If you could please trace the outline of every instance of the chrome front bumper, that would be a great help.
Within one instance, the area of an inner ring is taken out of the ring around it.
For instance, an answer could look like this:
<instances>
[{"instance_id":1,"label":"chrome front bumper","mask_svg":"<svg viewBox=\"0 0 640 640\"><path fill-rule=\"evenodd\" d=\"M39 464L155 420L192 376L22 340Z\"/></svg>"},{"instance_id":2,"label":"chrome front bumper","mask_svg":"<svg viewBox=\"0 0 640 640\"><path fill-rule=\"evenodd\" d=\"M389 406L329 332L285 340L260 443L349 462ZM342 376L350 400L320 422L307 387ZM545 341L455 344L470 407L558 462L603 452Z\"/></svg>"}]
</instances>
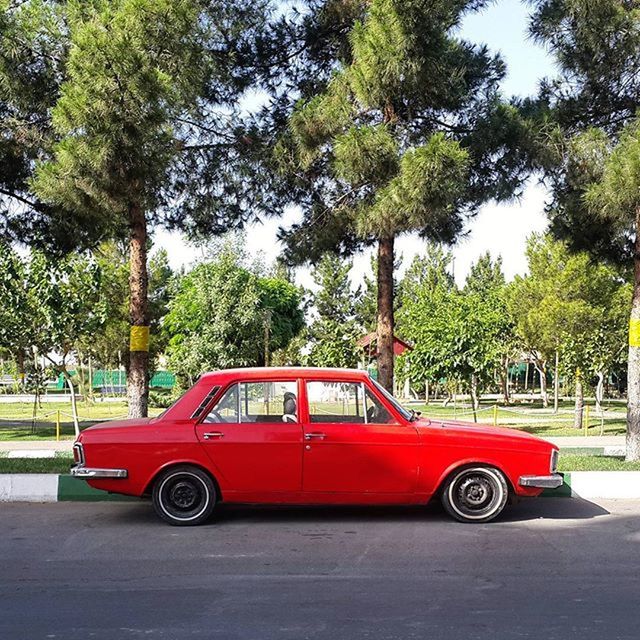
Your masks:
<instances>
[{"instance_id":1,"label":"chrome front bumper","mask_svg":"<svg viewBox=\"0 0 640 640\"><path fill-rule=\"evenodd\" d=\"M127 478L128 473L126 469L94 468L86 467L80 463L79 465L73 466L70 471L70 475L74 477L86 479L95 478Z\"/></svg>"},{"instance_id":2,"label":"chrome front bumper","mask_svg":"<svg viewBox=\"0 0 640 640\"><path fill-rule=\"evenodd\" d=\"M521 476L519 479L519 485L525 487L547 488L551 488L551 489L560 487L563 483L564 479L562 474L558 473L554 473L549 475L543 475Z\"/></svg>"}]
</instances>

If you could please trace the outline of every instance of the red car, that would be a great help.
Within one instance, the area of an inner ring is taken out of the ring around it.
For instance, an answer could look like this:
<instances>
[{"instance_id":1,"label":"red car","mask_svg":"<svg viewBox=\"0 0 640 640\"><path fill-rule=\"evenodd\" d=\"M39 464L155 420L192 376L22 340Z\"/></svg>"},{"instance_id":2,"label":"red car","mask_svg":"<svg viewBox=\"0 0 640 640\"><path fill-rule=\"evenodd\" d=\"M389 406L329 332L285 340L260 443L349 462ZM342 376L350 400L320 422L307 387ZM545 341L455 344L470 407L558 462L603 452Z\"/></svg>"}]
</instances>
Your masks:
<instances>
[{"instance_id":1,"label":"red car","mask_svg":"<svg viewBox=\"0 0 640 640\"><path fill-rule=\"evenodd\" d=\"M178 401L157 418L126 420L93 426L83 431L74 445L75 464L71 475L87 480L93 488L134 496L151 496L158 516L174 525L195 525L206 521L220 502L290 504L424 504L437 495L450 515L463 522L488 522L501 512L510 497L533 496L562 484L562 476L556 472L558 449L554 445L523 432L452 421L420 418L417 412L405 409L364 371L310 368L257 368L220 371L203 375Z\"/></svg>"}]
</instances>

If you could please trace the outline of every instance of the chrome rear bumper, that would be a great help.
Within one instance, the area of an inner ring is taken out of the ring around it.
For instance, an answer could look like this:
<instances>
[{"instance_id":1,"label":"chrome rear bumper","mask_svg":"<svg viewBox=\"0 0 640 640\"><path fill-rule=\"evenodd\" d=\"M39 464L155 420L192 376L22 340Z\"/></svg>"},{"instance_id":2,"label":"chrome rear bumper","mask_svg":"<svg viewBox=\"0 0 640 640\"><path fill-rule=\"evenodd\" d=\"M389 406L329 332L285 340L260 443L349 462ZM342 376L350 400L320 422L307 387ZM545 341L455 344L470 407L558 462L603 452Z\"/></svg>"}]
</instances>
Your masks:
<instances>
[{"instance_id":1,"label":"chrome rear bumper","mask_svg":"<svg viewBox=\"0 0 640 640\"><path fill-rule=\"evenodd\" d=\"M519 485L525 487L548 488L559 488L563 483L564 479L562 474L558 473L547 475L543 475L521 476L519 479Z\"/></svg>"},{"instance_id":2,"label":"chrome rear bumper","mask_svg":"<svg viewBox=\"0 0 640 640\"><path fill-rule=\"evenodd\" d=\"M87 479L90 478L127 478L128 473L126 469L94 468L86 467L80 464L72 467L69 474L74 477Z\"/></svg>"}]
</instances>

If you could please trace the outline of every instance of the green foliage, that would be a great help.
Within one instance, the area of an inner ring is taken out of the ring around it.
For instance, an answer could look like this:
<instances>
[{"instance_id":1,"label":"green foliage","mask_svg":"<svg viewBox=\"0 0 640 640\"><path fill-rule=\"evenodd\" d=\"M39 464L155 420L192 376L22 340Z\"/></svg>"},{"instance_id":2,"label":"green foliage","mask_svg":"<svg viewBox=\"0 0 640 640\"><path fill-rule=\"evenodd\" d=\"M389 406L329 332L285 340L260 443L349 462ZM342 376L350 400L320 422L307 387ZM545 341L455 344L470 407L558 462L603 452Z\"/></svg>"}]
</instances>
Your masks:
<instances>
[{"instance_id":1,"label":"green foliage","mask_svg":"<svg viewBox=\"0 0 640 640\"><path fill-rule=\"evenodd\" d=\"M355 368L358 362L359 351L356 343L362 332L355 319L354 297L349 280L349 274L352 263L327 253L313 270L313 277L318 289L312 299L317 315L310 328L310 351L307 359L310 365L315 366Z\"/></svg>"},{"instance_id":2,"label":"green foliage","mask_svg":"<svg viewBox=\"0 0 640 640\"><path fill-rule=\"evenodd\" d=\"M602 170L598 180L593 182L586 187L585 197L590 212L601 219L603 223L623 234L631 234L640 204L640 194L637 189L640 182L640 122L634 120L622 130L618 142L607 158L604 153L600 154L605 157L600 163ZM609 151L605 140L599 145Z\"/></svg>"},{"instance_id":3,"label":"green foliage","mask_svg":"<svg viewBox=\"0 0 640 640\"><path fill-rule=\"evenodd\" d=\"M548 209L554 234L568 242L574 248L616 264L628 263L633 253L629 220L634 214L632 210L620 211L623 199L631 194L633 176L629 173L628 188L622 188L623 172L632 169L630 163L623 170L622 155L633 154L634 121L640 98L640 15L636 4L609 0L538 0L531 22L531 35L554 54L558 71L556 77L543 81L538 101L538 116L543 132L552 131L551 135L541 135L543 143L538 151L538 159L552 190L553 200ZM609 165L607 181L611 188L618 182L619 192L604 186L597 193L590 185L599 181L605 161L619 138L622 146L614 163L619 165L618 177L614 177L615 170ZM585 195L589 190L591 206L585 205ZM610 199L605 198L605 191L609 192Z\"/></svg>"},{"instance_id":4,"label":"green foliage","mask_svg":"<svg viewBox=\"0 0 640 640\"><path fill-rule=\"evenodd\" d=\"M129 265L125 243L107 242L101 244L93 253L101 272L100 298L105 307L105 321L99 333L82 343L82 353L93 356L94 360L100 362L105 368L116 369L127 361L129 350ZM155 365L158 355L166 350L168 336L162 329L162 320L167 312L169 301L172 295L175 276L168 263L168 256L163 249L151 254L148 265L149 288L150 354L151 370Z\"/></svg>"},{"instance_id":5,"label":"green foliage","mask_svg":"<svg viewBox=\"0 0 640 640\"><path fill-rule=\"evenodd\" d=\"M191 382L204 371L222 368L263 365L265 349L265 322L270 324L269 350L284 349L303 327L304 321L299 290L289 282L273 277L265 277L244 266L242 257L228 244L223 246L215 259L198 264L179 280L176 292L169 304L169 311L163 322L163 328L169 336L168 353L170 368L184 382Z\"/></svg>"},{"instance_id":6,"label":"green foliage","mask_svg":"<svg viewBox=\"0 0 640 640\"><path fill-rule=\"evenodd\" d=\"M326 46L325 75L299 82L302 96L290 119L290 128L277 145L283 179L292 196L303 205L305 220L287 233L289 259L302 261L315 260L329 248L344 254L376 238L414 231L438 241L452 241L462 227L463 215L487 198L510 197L518 187L526 160L519 150L524 121L517 109L506 110L496 90L505 68L500 59L489 55L486 49L460 40L454 31L465 13L480 8L484 2L439 2L376 0L361 5L363 13L345 12L351 22L335 24L345 41L328 28L331 40L321 40L308 55L309 73L318 74L319 46Z\"/></svg>"},{"instance_id":7,"label":"green foliage","mask_svg":"<svg viewBox=\"0 0 640 640\"><path fill-rule=\"evenodd\" d=\"M64 369L67 357L75 351L79 344L92 338L104 322L106 308L100 297L101 271L91 256L77 254L64 259L52 260L41 253L32 251L29 257L23 259L9 247L4 247L0 264L0 284L3 302L0 336L0 345L17 357L24 356L25 352L34 350L49 359L56 368Z\"/></svg>"},{"instance_id":8,"label":"green foliage","mask_svg":"<svg viewBox=\"0 0 640 640\"><path fill-rule=\"evenodd\" d=\"M405 356L410 378L418 383L424 380L455 382L465 387L469 385L472 377L483 387L493 381L501 363L501 359L511 340L512 325L504 300L504 279L499 261L494 263L485 255L473 267L463 292L456 287L448 271L452 255L431 244L426 256L415 260L401 287L403 303L399 313L399 324L403 335L415 348Z\"/></svg>"},{"instance_id":9,"label":"green foliage","mask_svg":"<svg viewBox=\"0 0 640 640\"><path fill-rule=\"evenodd\" d=\"M571 253L567 245L548 236L533 235L529 240L527 250L529 276L517 277L510 286L510 308L516 320L518 333L525 346L542 360L551 361L557 349L560 353L562 369L571 377L579 367L585 374L609 373L614 365L619 365L624 356L630 299L629 287L615 268L593 262L586 253Z\"/></svg>"},{"instance_id":10,"label":"green foliage","mask_svg":"<svg viewBox=\"0 0 640 640\"><path fill-rule=\"evenodd\" d=\"M269 75L275 52L263 33L271 8L269 0L216 0L204 3L197 0L106 0L51 2L33 0L17 3L3 0L0 15L0 140L0 235L36 242L58 251L95 246L99 241L127 234L126 213L131 199L140 204L151 222L201 235L219 231L246 219L250 202L257 210L267 206L262 174L254 170L264 143L256 124L233 108L244 90L258 74Z\"/></svg>"},{"instance_id":11,"label":"green foliage","mask_svg":"<svg viewBox=\"0 0 640 640\"><path fill-rule=\"evenodd\" d=\"M336 176L355 187L365 184L379 185L384 183L397 171L398 157L398 146L386 125L381 124L374 126L352 126L343 134L336 136L334 154L334 171Z\"/></svg>"}]
</instances>

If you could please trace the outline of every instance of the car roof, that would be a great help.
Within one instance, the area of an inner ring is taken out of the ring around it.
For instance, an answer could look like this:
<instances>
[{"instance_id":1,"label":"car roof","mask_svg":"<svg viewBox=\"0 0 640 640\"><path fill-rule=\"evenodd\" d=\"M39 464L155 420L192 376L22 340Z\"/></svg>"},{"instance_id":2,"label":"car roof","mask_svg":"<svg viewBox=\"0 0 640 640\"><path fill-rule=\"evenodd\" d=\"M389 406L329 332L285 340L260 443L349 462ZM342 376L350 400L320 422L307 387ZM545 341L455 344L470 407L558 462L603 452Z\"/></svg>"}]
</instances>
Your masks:
<instances>
[{"instance_id":1,"label":"car roof","mask_svg":"<svg viewBox=\"0 0 640 640\"><path fill-rule=\"evenodd\" d=\"M244 368L228 369L205 373L200 377L199 382L213 382L217 380L246 379L270 379L275 380L279 378L295 378L300 377L324 380L338 378L345 380L361 380L368 377L367 371L358 369L306 367L255 367L251 368Z\"/></svg>"}]
</instances>

